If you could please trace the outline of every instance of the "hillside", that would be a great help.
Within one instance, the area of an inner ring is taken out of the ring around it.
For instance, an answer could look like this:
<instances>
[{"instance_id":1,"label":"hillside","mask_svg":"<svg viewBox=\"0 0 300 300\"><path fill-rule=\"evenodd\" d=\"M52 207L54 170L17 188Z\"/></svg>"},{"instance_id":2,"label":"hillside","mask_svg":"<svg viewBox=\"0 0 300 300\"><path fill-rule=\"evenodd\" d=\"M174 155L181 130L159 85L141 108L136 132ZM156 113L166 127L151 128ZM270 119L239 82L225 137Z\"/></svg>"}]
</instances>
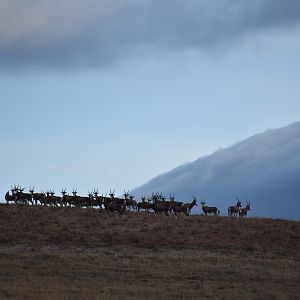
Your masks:
<instances>
[{"instance_id":1,"label":"hillside","mask_svg":"<svg viewBox=\"0 0 300 300\"><path fill-rule=\"evenodd\" d=\"M286 127L278 129L269 130L263 133L255 135L228 148L219 150L208 156L202 157L195 161L178 167L171 171L154 178L147 183L133 190L133 193L139 196L143 194L148 195L154 192L161 192L167 195L175 193L177 199L189 202L194 195L198 197L205 196L208 205L218 206L223 214L226 214L228 206L236 202L236 194L242 200L244 206L246 200L251 201L251 215L255 216L294 219L300 220L300 185L299 181L300 175L300 121Z\"/></svg>"},{"instance_id":2,"label":"hillside","mask_svg":"<svg viewBox=\"0 0 300 300\"><path fill-rule=\"evenodd\" d=\"M154 299L211 298L209 299L238 298L241 288L246 299L295 299L300 291L300 254L299 250L300 236L300 222L293 221L255 218L241 219L224 217L184 216L177 217L160 215L156 217L150 213L128 213L122 218L113 216L109 217L102 210L30 206L0 205L0 281L1 299L103 299L138 299L143 298Z\"/></svg>"}]
</instances>

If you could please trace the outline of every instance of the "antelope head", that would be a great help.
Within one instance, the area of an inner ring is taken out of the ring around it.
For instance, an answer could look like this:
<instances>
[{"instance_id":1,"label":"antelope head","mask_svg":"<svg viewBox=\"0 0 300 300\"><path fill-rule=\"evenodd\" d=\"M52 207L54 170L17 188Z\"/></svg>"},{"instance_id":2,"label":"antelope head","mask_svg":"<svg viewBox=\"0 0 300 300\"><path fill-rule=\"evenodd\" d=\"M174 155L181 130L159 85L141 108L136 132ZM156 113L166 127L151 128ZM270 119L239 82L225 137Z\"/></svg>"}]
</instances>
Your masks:
<instances>
[{"instance_id":1,"label":"antelope head","mask_svg":"<svg viewBox=\"0 0 300 300\"><path fill-rule=\"evenodd\" d=\"M95 188L93 191L94 196L97 197L98 197L99 192L97 188L97 191Z\"/></svg>"},{"instance_id":2,"label":"antelope head","mask_svg":"<svg viewBox=\"0 0 300 300\"><path fill-rule=\"evenodd\" d=\"M173 202L174 200L175 202L175 195L176 194L172 195L170 193L169 200Z\"/></svg>"},{"instance_id":3,"label":"antelope head","mask_svg":"<svg viewBox=\"0 0 300 300\"><path fill-rule=\"evenodd\" d=\"M201 201L200 202L203 207L206 203L204 196L202 200L202 196L201 198Z\"/></svg>"},{"instance_id":4,"label":"antelope head","mask_svg":"<svg viewBox=\"0 0 300 300\"><path fill-rule=\"evenodd\" d=\"M237 203L237 207L241 207L241 203L238 197L236 195Z\"/></svg>"},{"instance_id":5,"label":"antelope head","mask_svg":"<svg viewBox=\"0 0 300 300\"><path fill-rule=\"evenodd\" d=\"M129 195L129 191L126 192L124 189L124 194L123 194L126 200L127 198L128 200Z\"/></svg>"},{"instance_id":6,"label":"antelope head","mask_svg":"<svg viewBox=\"0 0 300 300\"><path fill-rule=\"evenodd\" d=\"M197 203L197 199L194 195L193 197L193 201L192 202L197 206L198 206ZM202 204L202 203L201 202L201 204ZM205 203L204 202L204 204L205 204Z\"/></svg>"},{"instance_id":7,"label":"antelope head","mask_svg":"<svg viewBox=\"0 0 300 300\"><path fill-rule=\"evenodd\" d=\"M249 211L250 210L250 201L248 202L247 200L246 203L246 207Z\"/></svg>"},{"instance_id":8,"label":"antelope head","mask_svg":"<svg viewBox=\"0 0 300 300\"><path fill-rule=\"evenodd\" d=\"M61 192L62 196L65 196L66 194L66 189L62 189Z\"/></svg>"},{"instance_id":9,"label":"antelope head","mask_svg":"<svg viewBox=\"0 0 300 300\"><path fill-rule=\"evenodd\" d=\"M114 198L115 194L115 189L112 193L111 189L109 194L111 198Z\"/></svg>"},{"instance_id":10,"label":"antelope head","mask_svg":"<svg viewBox=\"0 0 300 300\"><path fill-rule=\"evenodd\" d=\"M26 188L22 188L22 187L18 185L17 188L17 192L18 190L21 194L25 189Z\"/></svg>"},{"instance_id":11,"label":"antelope head","mask_svg":"<svg viewBox=\"0 0 300 300\"><path fill-rule=\"evenodd\" d=\"M77 195L77 189L74 189L74 187L72 193L75 198Z\"/></svg>"},{"instance_id":12,"label":"antelope head","mask_svg":"<svg viewBox=\"0 0 300 300\"><path fill-rule=\"evenodd\" d=\"M32 195L34 192L34 186L31 188L29 185L29 191Z\"/></svg>"},{"instance_id":13,"label":"antelope head","mask_svg":"<svg viewBox=\"0 0 300 300\"><path fill-rule=\"evenodd\" d=\"M143 194L141 198L142 202L145 202L146 198Z\"/></svg>"}]
</instances>

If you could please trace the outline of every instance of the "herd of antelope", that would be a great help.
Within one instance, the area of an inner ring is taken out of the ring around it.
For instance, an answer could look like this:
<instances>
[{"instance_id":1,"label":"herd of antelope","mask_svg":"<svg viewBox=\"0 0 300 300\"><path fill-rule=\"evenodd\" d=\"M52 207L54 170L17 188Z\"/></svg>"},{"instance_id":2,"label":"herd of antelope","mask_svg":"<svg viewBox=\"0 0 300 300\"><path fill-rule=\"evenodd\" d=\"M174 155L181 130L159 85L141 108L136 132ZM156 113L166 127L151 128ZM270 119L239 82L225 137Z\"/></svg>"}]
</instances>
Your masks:
<instances>
[{"instance_id":1,"label":"herd of antelope","mask_svg":"<svg viewBox=\"0 0 300 300\"><path fill-rule=\"evenodd\" d=\"M170 195L169 200L160 193L154 193L149 197L142 196L140 202L137 202L129 192L124 191L123 198L115 197L115 191L110 191L109 196L99 195L99 191L94 189L93 192L88 192L88 195L84 197L77 195L77 190L73 189L72 195L68 195L65 189L62 189L61 196L55 196L55 192L52 190L47 191L46 193L42 192L39 193L35 192L34 187L29 187L29 193L24 192L25 189L20 186L15 185L5 195L6 204L13 203L13 204L30 205L59 206L64 206L86 208L103 208L108 214L111 212L116 212L122 215L127 211L154 211L155 215L162 213L168 216L170 213L174 213L176 217L181 213L187 216L189 216L193 207L197 205L197 200L195 196L190 204L178 201L175 201L175 195ZM246 202L246 207L242 208L241 201L237 197L237 204L228 208L228 216L242 217L247 215L247 213L250 209L250 202ZM211 207L206 205L205 199L201 199L200 203L201 203L203 212L206 216L210 214L219 215L221 211L216 207Z\"/></svg>"}]
</instances>

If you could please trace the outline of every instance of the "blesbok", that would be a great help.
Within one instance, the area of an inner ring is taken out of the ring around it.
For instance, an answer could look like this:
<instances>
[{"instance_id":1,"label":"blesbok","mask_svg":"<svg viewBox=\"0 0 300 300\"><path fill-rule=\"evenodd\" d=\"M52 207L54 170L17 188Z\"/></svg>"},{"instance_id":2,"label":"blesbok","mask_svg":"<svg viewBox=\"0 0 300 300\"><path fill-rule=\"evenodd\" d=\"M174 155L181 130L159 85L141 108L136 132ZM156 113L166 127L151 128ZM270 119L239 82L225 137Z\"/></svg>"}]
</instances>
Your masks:
<instances>
[{"instance_id":1,"label":"blesbok","mask_svg":"<svg viewBox=\"0 0 300 300\"><path fill-rule=\"evenodd\" d=\"M206 217L208 213L209 214L219 215L220 212L217 207L210 207L205 205L206 203L204 198L203 201L201 197L201 202L200 202L202 206L202 209Z\"/></svg>"},{"instance_id":2,"label":"blesbok","mask_svg":"<svg viewBox=\"0 0 300 300\"><path fill-rule=\"evenodd\" d=\"M21 186L18 186L16 189L16 202L20 203L21 204L28 205L29 203L33 204L32 197L31 193L24 193L24 189L26 189L21 187Z\"/></svg>"},{"instance_id":3,"label":"blesbok","mask_svg":"<svg viewBox=\"0 0 300 300\"><path fill-rule=\"evenodd\" d=\"M118 203L116 202L112 202L110 198L105 197L104 200L104 206L106 211L109 217L109 212L118 212L121 216L125 213L126 209L126 206Z\"/></svg>"},{"instance_id":4,"label":"blesbok","mask_svg":"<svg viewBox=\"0 0 300 300\"><path fill-rule=\"evenodd\" d=\"M141 197L142 202L137 203L137 210L140 211L141 209L145 209L143 210L147 211L152 208L152 204L149 200L151 199L148 199L148 202L144 201L146 200L146 197L144 196Z\"/></svg>"},{"instance_id":5,"label":"blesbok","mask_svg":"<svg viewBox=\"0 0 300 300\"><path fill-rule=\"evenodd\" d=\"M77 201L80 207L92 207L94 203L93 194L90 192L87 193L88 197L79 196L77 197Z\"/></svg>"},{"instance_id":6,"label":"blesbok","mask_svg":"<svg viewBox=\"0 0 300 300\"><path fill-rule=\"evenodd\" d=\"M192 201L193 202L184 204L185 208L186 206L188 210L188 214L190 214L191 210L194 206L198 206L197 204L197 200L195 196L194 196Z\"/></svg>"},{"instance_id":7,"label":"blesbok","mask_svg":"<svg viewBox=\"0 0 300 300\"><path fill-rule=\"evenodd\" d=\"M61 201L64 206L70 205L68 206L70 206L74 205L75 207L77 196L74 197L74 193L73 195L69 195L66 193L66 189L62 189L61 192L62 196L62 200ZM73 188L73 194L75 191L75 196L77 192L77 190L76 192Z\"/></svg>"},{"instance_id":8,"label":"blesbok","mask_svg":"<svg viewBox=\"0 0 300 300\"><path fill-rule=\"evenodd\" d=\"M110 204L111 203L119 204L123 206L126 206L126 203L125 199L122 199L115 197L115 189L112 193L111 189L109 194L111 198L110 200Z\"/></svg>"},{"instance_id":9,"label":"blesbok","mask_svg":"<svg viewBox=\"0 0 300 300\"><path fill-rule=\"evenodd\" d=\"M129 199L127 199L126 204L127 207L129 207L129 210L135 210L137 206L137 202L138 201L134 200L134 196L133 195L129 195Z\"/></svg>"},{"instance_id":10,"label":"blesbok","mask_svg":"<svg viewBox=\"0 0 300 300\"><path fill-rule=\"evenodd\" d=\"M31 189L29 186L29 192L31 193L33 201L35 202L35 205L37 205L39 200L40 204L45 204L45 199L46 195L45 194L41 192L42 193L35 193L34 190L34 185Z\"/></svg>"},{"instance_id":11,"label":"blesbok","mask_svg":"<svg viewBox=\"0 0 300 300\"><path fill-rule=\"evenodd\" d=\"M165 214L165 215L169 216L169 212L171 208L171 205L169 201L155 201L151 206L155 213L155 215L159 215L157 214L160 213L164 212Z\"/></svg>"},{"instance_id":12,"label":"blesbok","mask_svg":"<svg viewBox=\"0 0 300 300\"><path fill-rule=\"evenodd\" d=\"M11 185L11 189L10 189L12 193L10 196L9 191L7 191L7 193L5 195L5 199L8 205L10 201L11 202L16 203L16 186L13 188Z\"/></svg>"},{"instance_id":13,"label":"blesbok","mask_svg":"<svg viewBox=\"0 0 300 300\"><path fill-rule=\"evenodd\" d=\"M177 214L182 213L186 215L187 216L189 216L189 210L187 206L183 205L179 206L173 206L172 209L176 216L177 218Z\"/></svg>"},{"instance_id":14,"label":"blesbok","mask_svg":"<svg viewBox=\"0 0 300 300\"><path fill-rule=\"evenodd\" d=\"M99 194L98 188L96 191L95 188L93 192L95 201L95 206L99 206L99 208L102 208L103 200L104 198L102 193L102 196L97 195Z\"/></svg>"},{"instance_id":15,"label":"blesbok","mask_svg":"<svg viewBox=\"0 0 300 300\"><path fill-rule=\"evenodd\" d=\"M174 209L178 207L179 207L179 208L183 206L184 203L180 201L175 201L175 195L172 195L170 194L169 198L171 206L171 211L172 209L175 213Z\"/></svg>"},{"instance_id":16,"label":"blesbok","mask_svg":"<svg viewBox=\"0 0 300 300\"><path fill-rule=\"evenodd\" d=\"M237 201L236 205L234 206L230 206L228 209L228 216L232 216L232 215L236 217L237 217L239 213L239 209L241 208L241 203L238 197L236 197Z\"/></svg>"},{"instance_id":17,"label":"blesbok","mask_svg":"<svg viewBox=\"0 0 300 300\"><path fill-rule=\"evenodd\" d=\"M250 200L249 203L247 200L246 202L246 207L242 208L239 209L239 217L247 216L247 212L250 211Z\"/></svg>"},{"instance_id":18,"label":"blesbok","mask_svg":"<svg viewBox=\"0 0 300 300\"><path fill-rule=\"evenodd\" d=\"M55 201L54 195L54 191L50 190L49 190L47 192L46 190L45 204L48 205L53 206L57 206L56 199Z\"/></svg>"}]
</instances>

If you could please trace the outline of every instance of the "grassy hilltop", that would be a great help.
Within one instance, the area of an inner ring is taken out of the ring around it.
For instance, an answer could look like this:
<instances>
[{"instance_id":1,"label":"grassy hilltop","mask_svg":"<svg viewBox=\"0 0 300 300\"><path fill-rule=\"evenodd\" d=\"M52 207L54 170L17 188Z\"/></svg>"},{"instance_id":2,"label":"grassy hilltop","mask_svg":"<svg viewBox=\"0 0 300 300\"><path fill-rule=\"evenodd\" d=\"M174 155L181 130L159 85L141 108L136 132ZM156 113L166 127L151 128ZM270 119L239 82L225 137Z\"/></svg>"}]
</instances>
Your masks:
<instances>
[{"instance_id":1,"label":"grassy hilltop","mask_svg":"<svg viewBox=\"0 0 300 300\"><path fill-rule=\"evenodd\" d=\"M168 217L161 215L156 218L153 214L143 213L127 213L124 218L108 217L103 211L94 209L60 208L33 206L27 207L0 205L0 299L170 299L197 299L201 298L218 299L297 299L300 292L300 222L283 220L251 218L239 219L225 217L181 216L176 220L173 216Z\"/></svg>"}]
</instances>

